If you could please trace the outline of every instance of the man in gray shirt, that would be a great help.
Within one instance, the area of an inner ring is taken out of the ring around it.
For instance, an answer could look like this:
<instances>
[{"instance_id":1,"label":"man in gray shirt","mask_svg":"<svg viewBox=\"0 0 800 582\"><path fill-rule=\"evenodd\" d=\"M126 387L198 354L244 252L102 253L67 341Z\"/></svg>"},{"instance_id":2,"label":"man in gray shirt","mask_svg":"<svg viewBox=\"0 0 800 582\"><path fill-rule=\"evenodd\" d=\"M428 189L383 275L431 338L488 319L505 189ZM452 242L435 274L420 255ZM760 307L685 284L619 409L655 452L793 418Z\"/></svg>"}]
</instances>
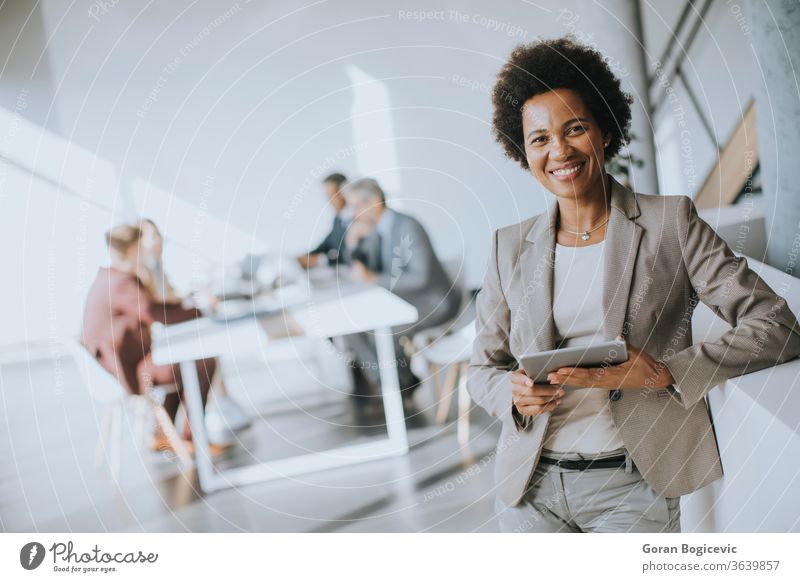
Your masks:
<instances>
[{"instance_id":1,"label":"man in gray shirt","mask_svg":"<svg viewBox=\"0 0 800 582\"><path fill-rule=\"evenodd\" d=\"M405 402L409 405L413 392L421 382L411 371L404 347L416 332L442 324L456 316L460 305L460 298L436 255L425 229L415 218L388 208L383 191L375 179L359 179L345 188L348 207L352 207L353 219L345 237L354 280L370 284L377 284L389 290L417 308L419 316L418 322L393 328L401 391ZM348 335L348 344L354 356L354 369L356 380L356 394L373 392L379 381L376 350L372 336L367 334ZM359 378L359 372L363 372L363 378Z\"/></svg>"}]
</instances>

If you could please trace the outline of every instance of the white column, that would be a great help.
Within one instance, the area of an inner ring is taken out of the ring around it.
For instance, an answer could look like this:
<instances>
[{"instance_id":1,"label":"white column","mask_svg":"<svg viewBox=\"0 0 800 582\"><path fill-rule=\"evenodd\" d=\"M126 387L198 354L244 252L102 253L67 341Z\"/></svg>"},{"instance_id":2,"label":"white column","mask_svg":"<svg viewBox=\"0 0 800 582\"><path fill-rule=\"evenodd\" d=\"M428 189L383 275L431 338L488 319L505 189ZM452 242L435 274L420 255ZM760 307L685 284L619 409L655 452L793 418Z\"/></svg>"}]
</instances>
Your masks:
<instances>
[{"instance_id":1,"label":"white column","mask_svg":"<svg viewBox=\"0 0 800 582\"><path fill-rule=\"evenodd\" d=\"M767 250L767 263L796 277L800 275L800 169L797 158L800 147L800 89L798 85L800 66L800 7L796 0L747 0L747 21L742 24L744 33L752 31L752 35L743 34L742 42L750 42L760 76L756 81L755 99L759 148L760 175L764 193L768 239Z\"/></svg>"}]
</instances>

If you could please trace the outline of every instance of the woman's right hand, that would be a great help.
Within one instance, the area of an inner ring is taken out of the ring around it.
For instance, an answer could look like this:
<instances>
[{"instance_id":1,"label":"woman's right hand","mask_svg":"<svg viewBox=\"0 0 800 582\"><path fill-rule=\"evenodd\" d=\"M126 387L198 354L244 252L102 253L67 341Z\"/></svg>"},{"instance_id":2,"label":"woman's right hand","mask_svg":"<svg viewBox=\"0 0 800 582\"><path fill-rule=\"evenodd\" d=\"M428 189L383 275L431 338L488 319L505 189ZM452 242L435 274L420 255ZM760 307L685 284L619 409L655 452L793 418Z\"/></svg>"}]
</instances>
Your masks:
<instances>
[{"instance_id":1,"label":"woman's right hand","mask_svg":"<svg viewBox=\"0 0 800 582\"><path fill-rule=\"evenodd\" d=\"M522 370L517 370L511 374L512 392L512 402L521 416L532 416L553 411L560 404L564 391L560 385L542 384L534 384L533 380Z\"/></svg>"}]
</instances>

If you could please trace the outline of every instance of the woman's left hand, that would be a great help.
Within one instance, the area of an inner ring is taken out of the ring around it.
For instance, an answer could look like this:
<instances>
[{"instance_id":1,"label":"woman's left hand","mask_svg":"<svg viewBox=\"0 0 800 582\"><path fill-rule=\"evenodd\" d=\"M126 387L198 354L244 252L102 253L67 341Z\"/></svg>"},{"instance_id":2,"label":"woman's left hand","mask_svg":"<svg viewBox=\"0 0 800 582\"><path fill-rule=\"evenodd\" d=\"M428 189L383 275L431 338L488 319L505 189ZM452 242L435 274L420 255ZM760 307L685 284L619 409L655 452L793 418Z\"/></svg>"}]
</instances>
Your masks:
<instances>
[{"instance_id":1,"label":"woman's left hand","mask_svg":"<svg viewBox=\"0 0 800 582\"><path fill-rule=\"evenodd\" d=\"M564 367L548 374L548 381L552 384L557 384L577 387L615 389L635 389L664 388L676 382L667 367L662 363L657 361L644 351L627 344L628 360L618 365L596 368Z\"/></svg>"}]
</instances>

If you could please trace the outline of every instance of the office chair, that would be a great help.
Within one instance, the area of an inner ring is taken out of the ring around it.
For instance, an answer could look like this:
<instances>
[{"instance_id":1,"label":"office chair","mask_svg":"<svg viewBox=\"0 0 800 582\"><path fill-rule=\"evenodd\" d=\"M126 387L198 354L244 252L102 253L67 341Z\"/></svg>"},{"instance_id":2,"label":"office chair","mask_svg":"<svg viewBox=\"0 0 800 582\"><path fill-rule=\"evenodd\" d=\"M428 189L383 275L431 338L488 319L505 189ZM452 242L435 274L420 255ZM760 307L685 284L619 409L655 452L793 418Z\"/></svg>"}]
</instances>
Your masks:
<instances>
[{"instance_id":1,"label":"office chair","mask_svg":"<svg viewBox=\"0 0 800 582\"><path fill-rule=\"evenodd\" d=\"M122 428L123 414L126 404L132 401L135 405L134 430L140 443L145 441L145 425L148 409L152 412L159 427L167 438L183 467L192 467L193 460L162 403L165 395L178 391L175 384L154 386L141 395L130 395L116 378L106 371L77 339L69 339L65 343L76 364L84 385L95 402L104 407L100 428L100 433L95 453L95 463L98 467L102 462L104 457L108 457L112 476L116 482L119 478L121 462Z\"/></svg>"}]
</instances>

